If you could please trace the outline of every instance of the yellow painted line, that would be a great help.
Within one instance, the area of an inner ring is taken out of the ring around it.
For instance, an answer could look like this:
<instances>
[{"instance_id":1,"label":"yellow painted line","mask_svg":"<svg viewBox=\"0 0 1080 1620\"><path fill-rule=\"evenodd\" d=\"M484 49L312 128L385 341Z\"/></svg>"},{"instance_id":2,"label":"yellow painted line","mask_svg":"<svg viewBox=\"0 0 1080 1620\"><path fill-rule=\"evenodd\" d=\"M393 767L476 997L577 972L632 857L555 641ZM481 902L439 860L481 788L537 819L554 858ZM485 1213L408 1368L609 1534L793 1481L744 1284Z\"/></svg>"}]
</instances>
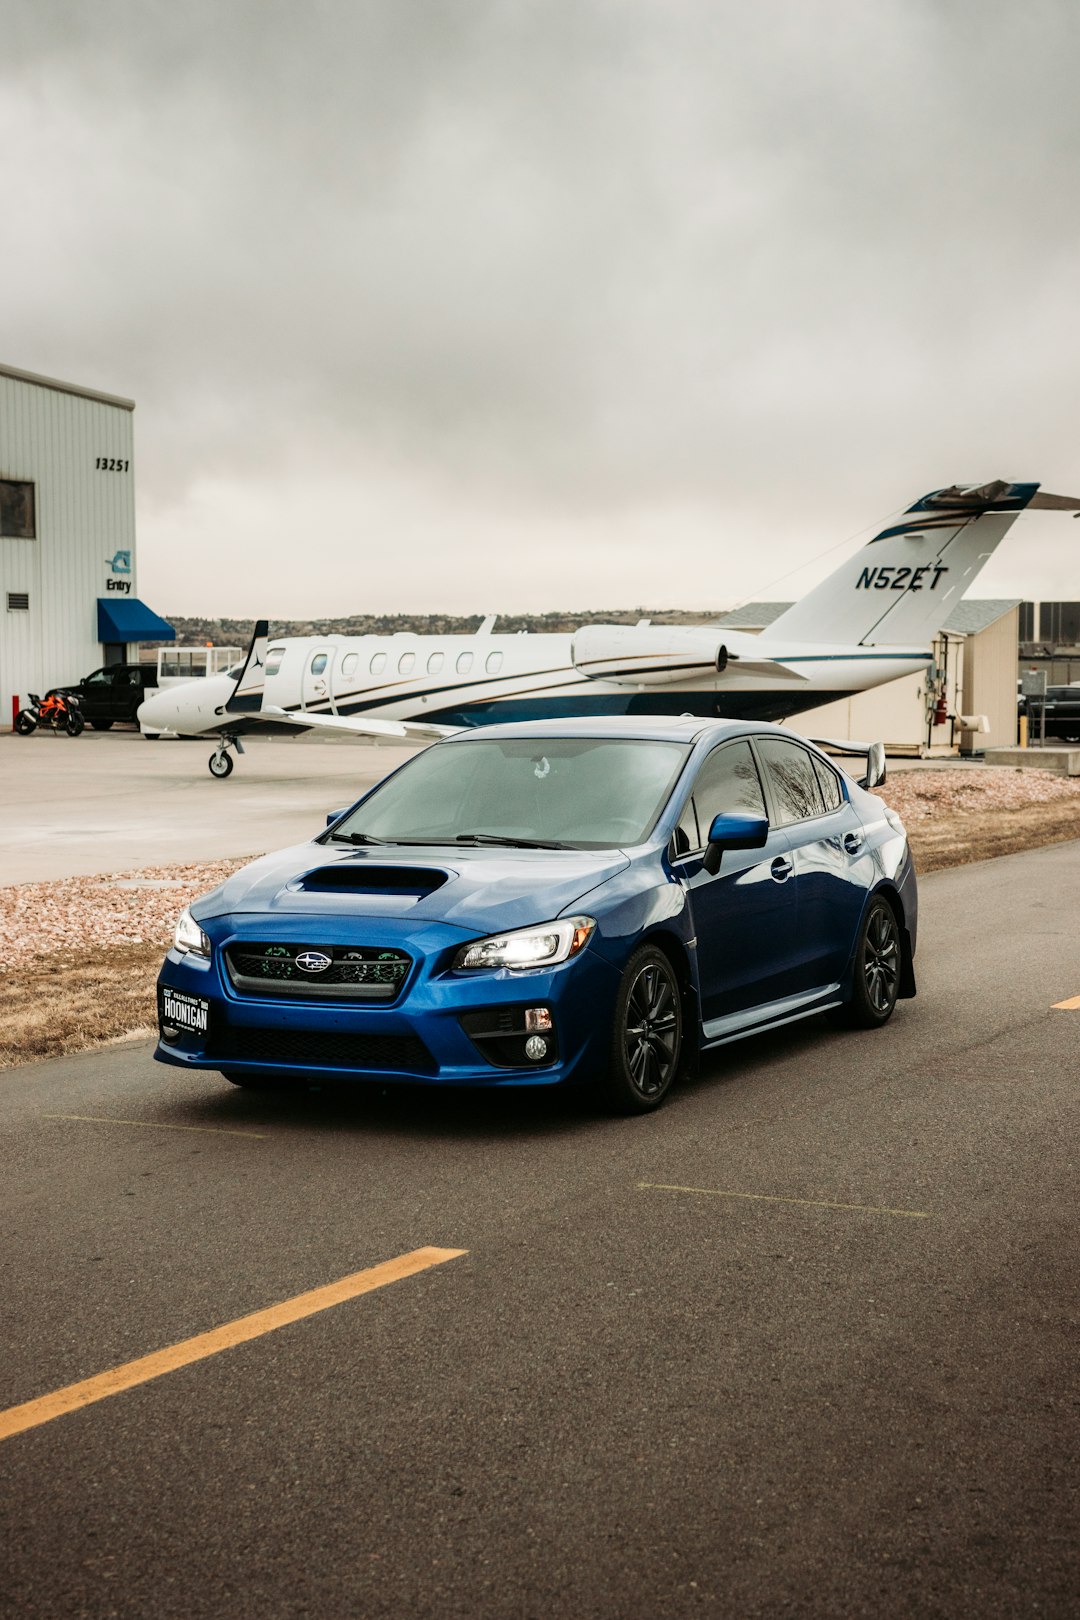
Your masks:
<instances>
[{"instance_id":1,"label":"yellow painted line","mask_svg":"<svg viewBox=\"0 0 1080 1620\"><path fill-rule=\"evenodd\" d=\"M1071 998L1052 1005L1052 1010L1080 1010L1080 995Z\"/></svg>"},{"instance_id":2,"label":"yellow painted line","mask_svg":"<svg viewBox=\"0 0 1080 1620\"><path fill-rule=\"evenodd\" d=\"M861 1212L920 1219L932 1218L929 1213L903 1209L793 1198L705 1188L663 1184L637 1183L638 1190L664 1190L676 1192L704 1194L724 1198L794 1205L809 1207Z\"/></svg>"},{"instance_id":3,"label":"yellow painted line","mask_svg":"<svg viewBox=\"0 0 1080 1620\"><path fill-rule=\"evenodd\" d=\"M150 1121L121 1119L110 1117L59 1115L43 1115L43 1119L131 1126L190 1132L217 1134L225 1134L256 1139L267 1139L267 1133L218 1127L197 1127Z\"/></svg>"},{"instance_id":4,"label":"yellow painted line","mask_svg":"<svg viewBox=\"0 0 1080 1620\"><path fill-rule=\"evenodd\" d=\"M0 1412L0 1441L121 1392L379 1288L468 1253L464 1250L423 1247L251 1314L21 1405Z\"/></svg>"}]
</instances>

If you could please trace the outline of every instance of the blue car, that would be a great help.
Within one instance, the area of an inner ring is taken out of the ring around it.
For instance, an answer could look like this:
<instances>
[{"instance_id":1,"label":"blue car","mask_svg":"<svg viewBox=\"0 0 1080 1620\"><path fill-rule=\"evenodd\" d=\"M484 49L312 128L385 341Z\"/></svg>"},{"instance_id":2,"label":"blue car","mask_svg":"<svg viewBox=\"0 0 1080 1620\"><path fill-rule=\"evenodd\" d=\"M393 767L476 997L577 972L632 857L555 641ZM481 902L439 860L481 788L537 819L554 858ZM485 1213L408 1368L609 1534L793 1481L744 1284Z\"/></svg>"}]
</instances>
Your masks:
<instances>
[{"instance_id":1,"label":"blue car","mask_svg":"<svg viewBox=\"0 0 1080 1620\"><path fill-rule=\"evenodd\" d=\"M158 982L159 1060L185 1068L216 1070L240 1086L280 1085L314 1078L477 1086L594 1084L620 1112L657 1108L681 1071L709 1048L820 1013L865 1029L885 1024L899 997L913 996L918 895L904 824L870 789L884 779L883 755L873 745L862 786L811 743L775 726L658 717L504 724L456 735L413 757L308 842L256 860L182 913Z\"/></svg>"}]
</instances>

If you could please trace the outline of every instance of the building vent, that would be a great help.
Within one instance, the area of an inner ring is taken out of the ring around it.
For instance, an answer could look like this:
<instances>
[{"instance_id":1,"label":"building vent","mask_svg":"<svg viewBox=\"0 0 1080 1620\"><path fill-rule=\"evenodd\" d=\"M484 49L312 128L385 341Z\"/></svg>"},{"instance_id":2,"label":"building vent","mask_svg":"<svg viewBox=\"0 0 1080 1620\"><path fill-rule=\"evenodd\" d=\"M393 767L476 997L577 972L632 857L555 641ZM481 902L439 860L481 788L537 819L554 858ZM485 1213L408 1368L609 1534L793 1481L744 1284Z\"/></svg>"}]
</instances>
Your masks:
<instances>
[{"instance_id":1,"label":"building vent","mask_svg":"<svg viewBox=\"0 0 1080 1620\"><path fill-rule=\"evenodd\" d=\"M28 611L30 605L28 592L7 592L7 611Z\"/></svg>"}]
</instances>

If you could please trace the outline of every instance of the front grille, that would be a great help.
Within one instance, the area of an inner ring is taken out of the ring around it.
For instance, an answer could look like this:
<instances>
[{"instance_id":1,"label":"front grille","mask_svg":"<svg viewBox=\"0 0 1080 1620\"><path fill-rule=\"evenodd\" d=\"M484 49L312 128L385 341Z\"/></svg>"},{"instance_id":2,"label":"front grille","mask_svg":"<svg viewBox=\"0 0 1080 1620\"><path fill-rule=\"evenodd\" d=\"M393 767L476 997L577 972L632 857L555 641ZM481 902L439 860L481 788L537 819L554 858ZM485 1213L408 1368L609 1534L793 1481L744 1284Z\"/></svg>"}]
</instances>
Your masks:
<instances>
[{"instance_id":1,"label":"front grille","mask_svg":"<svg viewBox=\"0 0 1080 1620\"><path fill-rule=\"evenodd\" d=\"M213 1044L212 1056L220 1061L247 1060L292 1067L335 1068L361 1071L433 1073L435 1066L430 1052L419 1037L409 1035L258 1029L231 1027L222 1031Z\"/></svg>"},{"instance_id":2,"label":"front grille","mask_svg":"<svg viewBox=\"0 0 1080 1620\"><path fill-rule=\"evenodd\" d=\"M224 952L232 985L241 993L271 996L391 1001L399 994L407 978L412 958L401 950L371 946L328 946L245 941L232 943Z\"/></svg>"}]
</instances>

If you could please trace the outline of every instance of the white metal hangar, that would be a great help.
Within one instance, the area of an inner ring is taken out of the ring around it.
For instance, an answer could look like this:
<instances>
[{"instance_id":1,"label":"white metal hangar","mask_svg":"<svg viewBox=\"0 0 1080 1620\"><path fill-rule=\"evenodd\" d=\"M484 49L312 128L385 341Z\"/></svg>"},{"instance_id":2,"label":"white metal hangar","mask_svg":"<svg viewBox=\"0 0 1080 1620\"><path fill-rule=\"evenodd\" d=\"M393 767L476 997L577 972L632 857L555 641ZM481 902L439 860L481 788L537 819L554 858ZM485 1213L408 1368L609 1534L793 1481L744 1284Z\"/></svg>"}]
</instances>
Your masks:
<instances>
[{"instance_id":1,"label":"white metal hangar","mask_svg":"<svg viewBox=\"0 0 1080 1620\"><path fill-rule=\"evenodd\" d=\"M173 629L137 597L132 401L0 364L0 716L9 713L13 698L75 682L102 665L135 658L138 641L173 639Z\"/></svg>"}]
</instances>

